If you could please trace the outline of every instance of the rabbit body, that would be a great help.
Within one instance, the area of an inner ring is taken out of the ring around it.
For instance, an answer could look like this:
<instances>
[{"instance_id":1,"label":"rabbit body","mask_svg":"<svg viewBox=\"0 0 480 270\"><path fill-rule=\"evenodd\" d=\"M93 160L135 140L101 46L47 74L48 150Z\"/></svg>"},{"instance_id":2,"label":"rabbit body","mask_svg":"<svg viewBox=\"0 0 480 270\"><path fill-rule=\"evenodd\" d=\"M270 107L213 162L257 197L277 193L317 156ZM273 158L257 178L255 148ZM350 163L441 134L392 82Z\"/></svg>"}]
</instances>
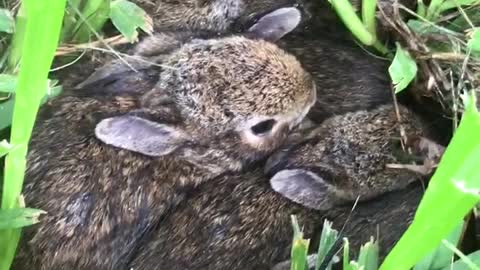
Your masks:
<instances>
[{"instance_id":1,"label":"rabbit body","mask_svg":"<svg viewBox=\"0 0 480 270\"><path fill-rule=\"evenodd\" d=\"M266 167L267 177L261 167L248 172L224 175L201 185L199 189L187 195L187 200L158 225L157 231L143 243L137 255L129 266L134 269L268 269L277 263L289 258L293 232L290 215L297 216L307 238L317 241L325 218L330 219L338 230L347 222L345 232L354 248L358 248L372 236L376 236L377 225L380 225L380 240L382 252L386 252L400 236L408 224L404 217L412 217L421 196L418 186L408 186L417 179L417 174L404 170L385 169L385 165L390 162L400 162L392 153L397 146L394 138L399 131L393 106L387 105L370 111L362 111L349 113L329 119L306 135L299 136L299 142L287 144L270 157ZM403 107L401 111L407 118L403 124L409 134L418 135L423 133L417 118ZM361 201L354 211L350 221L346 219L357 196ZM403 219L397 223L393 221L399 217Z\"/></svg>"},{"instance_id":2,"label":"rabbit body","mask_svg":"<svg viewBox=\"0 0 480 270\"><path fill-rule=\"evenodd\" d=\"M266 157L286 139L289 131L301 121L315 100L314 82L293 57L269 42L236 37L222 39L200 40L184 45L166 58L165 63L173 68L161 70L159 83L150 90L143 92L133 89L116 93L99 89L68 91L42 107L32 136L24 192L27 206L48 210L48 214L41 223L27 229L13 269L123 269L131 258L139 241L149 233L167 211L183 199L187 191L228 171L239 171Z\"/></svg>"}]
</instances>

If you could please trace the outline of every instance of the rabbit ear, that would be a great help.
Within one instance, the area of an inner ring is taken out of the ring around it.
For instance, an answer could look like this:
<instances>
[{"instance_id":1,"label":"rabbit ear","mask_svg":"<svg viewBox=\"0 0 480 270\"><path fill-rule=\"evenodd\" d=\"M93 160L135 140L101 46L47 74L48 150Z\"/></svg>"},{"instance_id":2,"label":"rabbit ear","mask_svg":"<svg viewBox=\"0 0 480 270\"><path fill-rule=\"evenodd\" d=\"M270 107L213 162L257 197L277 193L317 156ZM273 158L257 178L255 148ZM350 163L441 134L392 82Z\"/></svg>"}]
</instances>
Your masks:
<instances>
[{"instance_id":1,"label":"rabbit ear","mask_svg":"<svg viewBox=\"0 0 480 270\"><path fill-rule=\"evenodd\" d=\"M301 20L301 13L297 8L289 7L287 8L280 8L274 11L267 14L259 19L258 22L248 29L247 33L253 37L267 40L273 42L278 40L288 33L292 31L297 27Z\"/></svg>"},{"instance_id":2,"label":"rabbit ear","mask_svg":"<svg viewBox=\"0 0 480 270\"><path fill-rule=\"evenodd\" d=\"M165 124L161 124L154 122L136 116L127 115L123 116L115 117L105 119L99 122L95 129L95 134L98 139L105 143L116 147L150 156L162 156L170 153L177 149L184 140L182 130L173 126Z\"/></svg>"},{"instance_id":3,"label":"rabbit ear","mask_svg":"<svg viewBox=\"0 0 480 270\"><path fill-rule=\"evenodd\" d=\"M290 200L306 207L318 210L327 210L338 204L341 200L337 193L338 191L334 186L324 181L325 180L313 172L301 169L293 169L289 170L282 170L275 174L270 180L270 184L273 189L274 190Z\"/></svg>"}]
</instances>

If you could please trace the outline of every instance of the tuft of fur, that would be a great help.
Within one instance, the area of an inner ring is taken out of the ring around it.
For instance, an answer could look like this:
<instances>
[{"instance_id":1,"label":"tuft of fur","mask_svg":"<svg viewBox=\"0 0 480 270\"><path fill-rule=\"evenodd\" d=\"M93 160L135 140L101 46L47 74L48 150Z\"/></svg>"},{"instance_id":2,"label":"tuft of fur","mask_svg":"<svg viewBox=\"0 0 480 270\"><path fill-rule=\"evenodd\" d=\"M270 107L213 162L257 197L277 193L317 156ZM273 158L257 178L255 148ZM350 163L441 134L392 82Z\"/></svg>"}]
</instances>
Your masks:
<instances>
[{"instance_id":1,"label":"tuft of fur","mask_svg":"<svg viewBox=\"0 0 480 270\"><path fill-rule=\"evenodd\" d=\"M118 92L93 88L66 92L41 108L30 145L24 193L27 206L48 210L48 214L40 223L25 230L13 269L125 269L141 239L147 237L167 211L182 201L189 190L226 172L243 170L255 161L262 160L278 147L286 137L290 129L300 121L314 102L315 93L311 79L294 58L272 44L240 38L228 38L187 44L166 57L166 62L175 69L164 69L159 76L163 80L151 89L124 88ZM147 156L123 148L130 146L137 147L156 139L160 147L147 148L162 151L157 157ZM256 137L251 130L251 126L265 119L276 120L269 133ZM105 123L100 137L115 141L124 136L128 139L113 147L99 141L98 123ZM129 125L117 127L106 124L105 119L142 119ZM257 94L249 103L242 96ZM264 79L251 81L246 76L257 76ZM149 123L136 131L137 125ZM277 104L279 96L285 99ZM261 144L251 143L254 138ZM271 81L284 82L272 85Z\"/></svg>"}]
</instances>

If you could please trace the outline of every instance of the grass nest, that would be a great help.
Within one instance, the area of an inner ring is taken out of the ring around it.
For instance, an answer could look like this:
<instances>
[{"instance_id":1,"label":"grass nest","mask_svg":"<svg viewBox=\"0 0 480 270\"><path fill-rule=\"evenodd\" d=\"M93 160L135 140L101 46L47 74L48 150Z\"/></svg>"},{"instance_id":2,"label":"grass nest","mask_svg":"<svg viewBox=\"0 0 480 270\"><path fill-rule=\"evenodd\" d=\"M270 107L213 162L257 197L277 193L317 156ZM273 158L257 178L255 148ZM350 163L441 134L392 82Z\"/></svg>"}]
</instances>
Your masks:
<instances>
[{"instance_id":1,"label":"grass nest","mask_svg":"<svg viewBox=\"0 0 480 270\"><path fill-rule=\"evenodd\" d=\"M461 97L467 91L474 90L478 92L480 83L480 28L476 28L480 20L480 1L470 2L458 0L437 1L433 0L427 6L420 1L414 5L410 5L394 0L393 2L378 5L379 11L377 17L383 31L385 31L406 50L415 61L418 68L417 76L410 86L410 91L417 100L432 100L439 105L443 114L447 117L456 120L465 109ZM416 6L416 11L412 10L412 6Z\"/></svg>"}]
</instances>

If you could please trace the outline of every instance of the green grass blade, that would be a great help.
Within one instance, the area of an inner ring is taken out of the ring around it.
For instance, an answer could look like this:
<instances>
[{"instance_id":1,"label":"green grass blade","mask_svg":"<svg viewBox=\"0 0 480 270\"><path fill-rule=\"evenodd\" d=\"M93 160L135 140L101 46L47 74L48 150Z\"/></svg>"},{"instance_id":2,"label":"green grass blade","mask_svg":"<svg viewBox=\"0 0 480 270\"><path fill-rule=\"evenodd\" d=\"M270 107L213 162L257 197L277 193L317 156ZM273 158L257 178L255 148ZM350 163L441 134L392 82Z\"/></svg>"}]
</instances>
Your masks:
<instances>
[{"instance_id":1,"label":"green grass blade","mask_svg":"<svg viewBox=\"0 0 480 270\"><path fill-rule=\"evenodd\" d=\"M15 89L16 79L16 77L12 75L6 74L0 74L0 92L9 93L13 93Z\"/></svg>"},{"instance_id":2,"label":"green grass blade","mask_svg":"<svg viewBox=\"0 0 480 270\"><path fill-rule=\"evenodd\" d=\"M375 38L368 30L357 15L351 3L347 0L329 0L337 14L354 36L361 42L366 45L373 45L375 42Z\"/></svg>"},{"instance_id":3,"label":"green grass blade","mask_svg":"<svg viewBox=\"0 0 480 270\"><path fill-rule=\"evenodd\" d=\"M361 246L360 251L358 262L359 265L363 267L364 270L377 270L378 268L378 257L379 250L378 243L374 241L373 237L372 236L371 240L364 245Z\"/></svg>"},{"instance_id":4,"label":"green grass blade","mask_svg":"<svg viewBox=\"0 0 480 270\"><path fill-rule=\"evenodd\" d=\"M26 16L23 1L16 16L15 27L16 30L11 43L11 49L9 53L8 60L8 71L13 73L20 60L23 46L26 23Z\"/></svg>"},{"instance_id":5,"label":"green grass blade","mask_svg":"<svg viewBox=\"0 0 480 270\"><path fill-rule=\"evenodd\" d=\"M0 158L6 155L6 154L14 147L5 140L1 140L3 141L0 141ZM1 222L1 218L0 220Z\"/></svg>"},{"instance_id":6,"label":"green grass blade","mask_svg":"<svg viewBox=\"0 0 480 270\"><path fill-rule=\"evenodd\" d=\"M472 253L471 253L465 257L468 259L462 258L461 258L453 263L452 265L445 266L442 270L474 270L475 268L476 267L472 267L472 264L476 266L480 265L480 250Z\"/></svg>"},{"instance_id":7,"label":"green grass blade","mask_svg":"<svg viewBox=\"0 0 480 270\"><path fill-rule=\"evenodd\" d=\"M309 239L304 239L303 234L300 228L296 217L292 215L291 220L292 218L292 223L294 234L292 247L291 252L291 270L306 270L307 264L307 256L309 243Z\"/></svg>"},{"instance_id":8,"label":"green grass blade","mask_svg":"<svg viewBox=\"0 0 480 270\"><path fill-rule=\"evenodd\" d=\"M344 238L343 241L344 241L343 252L343 270L353 270L353 268L350 264L350 257L349 242L347 238Z\"/></svg>"},{"instance_id":9,"label":"green grass blade","mask_svg":"<svg viewBox=\"0 0 480 270\"><path fill-rule=\"evenodd\" d=\"M87 42L93 34L92 31L100 32L101 29L109 17L110 11L110 0L89 0L81 11L83 15L87 20L85 21L79 19L76 26L74 32L74 37L71 39L76 42Z\"/></svg>"},{"instance_id":10,"label":"green grass blade","mask_svg":"<svg viewBox=\"0 0 480 270\"><path fill-rule=\"evenodd\" d=\"M375 41L377 40L376 29L376 14L377 0L363 0L362 3L362 19L365 26L372 36L373 40Z\"/></svg>"},{"instance_id":11,"label":"green grass blade","mask_svg":"<svg viewBox=\"0 0 480 270\"><path fill-rule=\"evenodd\" d=\"M480 267L473 262L470 258L466 256L452 244L445 240L443 240L442 243L448 248L452 251L458 256L459 256L461 261L467 265L469 269L474 270L480 270Z\"/></svg>"},{"instance_id":12,"label":"green grass blade","mask_svg":"<svg viewBox=\"0 0 480 270\"><path fill-rule=\"evenodd\" d=\"M425 257L420 262L416 264L413 270L435 270L440 269L451 263L454 254L452 250L447 247L441 242L436 249ZM457 226L455 228L449 235L446 240L456 245L460 239L464 224L464 220Z\"/></svg>"},{"instance_id":13,"label":"green grass blade","mask_svg":"<svg viewBox=\"0 0 480 270\"><path fill-rule=\"evenodd\" d=\"M47 213L41 210L29 208L16 208L14 209L0 209L0 230L7 229L11 229L20 228L32 225L38 223L40 215Z\"/></svg>"},{"instance_id":14,"label":"green grass blade","mask_svg":"<svg viewBox=\"0 0 480 270\"><path fill-rule=\"evenodd\" d=\"M476 101L473 93L466 101L466 110L458 127L455 134L446 150L438 167L432 178L416 212L413 222L382 264L379 270L405 270L409 269L430 252L452 231L480 199L479 193L480 185L480 172L478 168L478 160L480 160L480 137L477 132L480 128L480 115L476 107Z\"/></svg>"},{"instance_id":15,"label":"green grass blade","mask_svg":"<svg viewBox=\"0 0 480 270\"><path fill-rule=\"evenodd\" d=\"M10 11L6 9L0 8L0 32L13 33L15 28L15 23L12 15Z\"/></svg>"},{"instance_id":16,"label":"green grass blade","mask_svg":"<svg viewBox=\"0 0 480 270\"><path fill-rule=\"evenodd\" d=\"M2 209L18 208L26 164L27 147L41 100L45 94L47 78L58 43L61 26L63 18L66 0L51 0L47 1L25 0L23 6L27 16L25 31L21 44L21 67L18 77L13 116L10 142L15 148L6 156L2 200ZM20 234L20 229L0 231L0 270L8 270L13 259Z\"/></svg>"},{"instance_id":17,"label":"green grass blade","mask_svg":"<svg viewBox=\"0 0 480 270\"><path fill-rule=\"evenodd\" d=\"M0 103L0 115L3 117L0 117L0 130L2 130L10 126L11 124L13 112L14 103L14 99L12 98L8 100Z\"/></svg>"},{"instance_id":18,"label":"green grass blade","mask_svg":"<svg viewBox=\"0 0 480 270\"><path fill-rule=\"evenodd\" d=\"M325 219L321 234L319 246L317 254L317 260L315 268L315 270L319 270L320 267L324 260L326 255L330 251L338 237L338 231L337 231L332 228L332 223ZM329 262L329 264L326 269L327 270L331 269L331 262Z\"/></svg>"}]
</instances>

